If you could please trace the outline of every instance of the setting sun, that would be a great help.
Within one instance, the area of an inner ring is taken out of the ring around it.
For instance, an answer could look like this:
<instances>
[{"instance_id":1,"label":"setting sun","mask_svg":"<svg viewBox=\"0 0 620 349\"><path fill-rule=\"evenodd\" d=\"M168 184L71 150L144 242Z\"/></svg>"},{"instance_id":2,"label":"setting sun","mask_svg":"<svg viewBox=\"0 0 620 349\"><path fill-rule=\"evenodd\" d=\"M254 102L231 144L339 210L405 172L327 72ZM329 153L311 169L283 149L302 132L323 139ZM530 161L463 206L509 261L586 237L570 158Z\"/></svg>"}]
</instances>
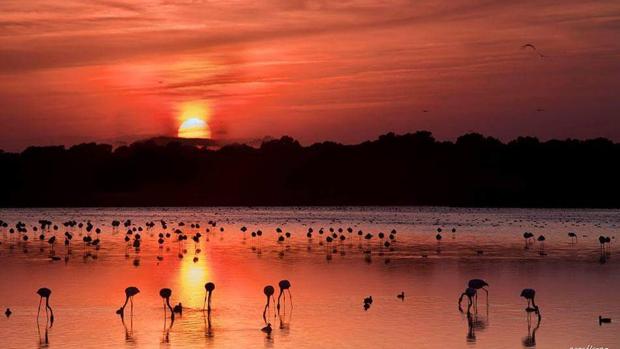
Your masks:
<instances>
[{"instance_id":1,"label":"setting sun","mask_svg":"<svg viewBox=\"0 0 620 349\"><path fill-rule=\"evenodd\" d=\"M205 104L197 102L189 102L184 104L180 108L180 115L179 119L180 125L178 129L178 137L185 138L211 138L211 133L207 121L208 117L207 108Z\"/></svg>"},{"instance_id":2,"label":"setting sun","mask_svg":"<svg viewBox=\"0 0 620 349\"><path fill-rule=\"evenodd\" d=\"M190 118L183 122L180 126L178 130L178 136L182 138L210 138L210 133L209 128L207 124L204 120L196 118Z\"/></svg>"}]
</instances>

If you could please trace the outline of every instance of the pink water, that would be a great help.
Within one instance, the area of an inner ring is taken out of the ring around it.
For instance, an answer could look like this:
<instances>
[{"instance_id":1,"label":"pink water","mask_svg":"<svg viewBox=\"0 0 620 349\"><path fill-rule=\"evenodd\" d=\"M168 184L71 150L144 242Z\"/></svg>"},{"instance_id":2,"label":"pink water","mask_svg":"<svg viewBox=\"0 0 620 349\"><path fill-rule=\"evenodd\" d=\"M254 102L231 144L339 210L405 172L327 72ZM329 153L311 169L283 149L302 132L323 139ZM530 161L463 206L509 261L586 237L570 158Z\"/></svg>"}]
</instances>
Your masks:
<instances>
[{"instance_id":1,"label":"pink water","mask_svg":"<svg viewBox=\"0 0 620 349\"><path fill-rule=\"evenodd\" d=\"M615 237L620 221L620 211L414 208L244 208L146 209L22 209L0 210L0 219L13 224L21 219L30 229L42 217L59 224L70 219L89 221L102 229L100 250L82 245L77 227L70 255L62 243L63 226L56 234L59 242L54 249L60 261L50 260L50 246L29 232L30 240L25 244L5 229L0 230L0 309L11 308L13 315L0 319L0 348L88 348L151 347L196 348L214 346L220 348L344 348L516 348L532 344L532 331L537 348L566 348L590 345L613 348L620 345L619 270L613 238L606 264L600 264L599 235ZM160 253L156 239L161 226L142 233L143 243L139 252L125 246L125 227L115 232L109 227L113 219L131 219L137 228L152 220L166 219L172 232L182 220L187 225L181 229L190 237L182 246L170 238ZM291 280L292 306L286 302L286 315L268 317L275 329L269 337L259 329L263 327L264 285L277 285L280 279ZM457 299L470 278L483 278L491 285L487 308L484 293L480 293L478 311L471 331L466 316L457 309ZM169 318L164 329L164 315L159 288L172 288L172 303L182 302L186 309L169 330ZM37 326L38 287L52 288L51 304L56 318L52 327L46 326L44 315ZM539 326L533 318L529 333L524 300L518 296L525 287L535 288L542 316ZM126 310L125 326L115 312L124 300L124 288L135 285L142 291L135 297L133 317ZM207 280L216 283L210 327L202 308ZM381 248L377 233L394 230L398 231L392 249ZM523 231L546 236L543 256L539 242L524 248ZM329 228L344 228L345 242L324 243ZM293 236L278 244L276 227ZM357 230L375 234L370 242L358 239ZM375 302L364 312L361 300L371 294ZM190 238L197 230L204 235L196 247ZM598 315L613 318L612 323L599 326ZM578 233L578 243L572 243L566 234L570 231ZM217 227L206 233L208 220L217 220ZM260 240L249 235L258 228L264 232ZM435 240L438 226L443 229L441 244ZM315 231L311 241L305 236L309 226ZM190 229L189 223L200 223L200 229ZM238 229L247 225L246 239ZM404 302L395 296L404 290ZM188 252L179 258L179 248ZM317 234L322 226L326 234Z\"/></svg>"}]
</instances>

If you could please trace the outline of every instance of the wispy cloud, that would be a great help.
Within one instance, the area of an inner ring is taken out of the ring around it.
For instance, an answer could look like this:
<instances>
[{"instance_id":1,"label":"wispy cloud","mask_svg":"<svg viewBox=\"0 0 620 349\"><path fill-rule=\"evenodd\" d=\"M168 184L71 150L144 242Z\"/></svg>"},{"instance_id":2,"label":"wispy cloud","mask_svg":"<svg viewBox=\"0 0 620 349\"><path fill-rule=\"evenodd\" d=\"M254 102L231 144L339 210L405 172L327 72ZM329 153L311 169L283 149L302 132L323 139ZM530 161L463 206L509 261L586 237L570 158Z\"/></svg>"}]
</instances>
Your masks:
<instances>
[{"instance_id":1,"label":"wispy cloud","mask_svg":"<svg viewBox=\"0 0 620 349\"><path fill-rule=\"evenodd\" d=\"M16 128L24 120L32 124L32 129L0 142L0 147L16 148L40 138L43 143L72 138L66 133L75 132L111 140L120 129L133 135L174 132L175 106L185 100L200 99L211 105L213 125L219 125L233 138L256 137L268 133L289 133L310 142L322 134L330 135L334 123L357 123L354 132L341 135L340 141L356 141L393 127L400 130L430 128L447 138L468 129L468 121L482 131L508 137L520 131L544 136L584 136L599 135L620 138L620 129L607 127L587 127L589 122L600 126L611 122L619 104L609 93L620 88L620 42L620 3L614 1L545 0L512 2L496 0L452 1L428 0L356 0L341 1L313 0L217 1L75 0L55 2L39 0L5 0L0 3L0 78L1 124ZM540 118L568 120L574 128L560 132L541 127ZM525 42L535 42L548 57L541 60L518 48ZM601 105L597 115L585 117L582 112ZM420 114L420 110L433 108L432 116ZM543 106L546 114L529 112ZM388 120L370 122L371 115ZM72 126L60 129L58 123Z\"/></svg>"}]
</instances>

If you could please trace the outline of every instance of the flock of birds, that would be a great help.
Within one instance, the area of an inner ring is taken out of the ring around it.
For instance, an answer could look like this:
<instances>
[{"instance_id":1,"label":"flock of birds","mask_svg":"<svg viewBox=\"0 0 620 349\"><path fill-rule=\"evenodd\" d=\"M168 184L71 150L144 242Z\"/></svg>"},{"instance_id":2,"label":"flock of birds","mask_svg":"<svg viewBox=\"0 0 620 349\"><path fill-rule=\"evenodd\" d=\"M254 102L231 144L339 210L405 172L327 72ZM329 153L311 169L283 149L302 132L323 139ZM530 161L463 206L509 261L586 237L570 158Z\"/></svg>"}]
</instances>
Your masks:
<instances>
[{"instance_id":1,"label":"flock of birds","mask_svg":"<svg viewBox=\"0 0 620 349\"><path fill-rule=\"evenodd\" d=\"M262 314L262 318L265 324L260 330L269 336L273 330L270 319L273 305L275 304L276 309L273 313L275 318L280 318L280 328L284 328L284 317L282 313L286 314L286 309L281 312L288 302L292 311L292 302L291 285L290 281L285 279L278 282L279 290L277 300L275 297L275 290L274 286L270 285L265 286L263 290L266 300ZM181 302L173 306L171 305L170 300L172 296L172 290L169 288L160 288L159 293L163 303L164 318L166 320L169 312L170 323L169 327L164 323L167 338L168 334L174 323L176 315L182 316L184 307ZM52 292L51 288L44 287L37 290L40 300L37 312L37 324L39 320L42 305L45 311L46 329L51 328L54 323L54 313L50 303L50 299ZM133 317L133 298L140 293L140 289L134 286L130 286L125 289L125 298L124 302L116 312L125 326L125 308L130 305L130 316ZM212 296L215 289L215 285L212 281L204 284L205 292L205 296L202 311L207 313L210 329L211 325ZM8 307L4 313L8 319L13 313Z\"/></svg>"},{"instance_id":2,"label":"flock of birds","mask_svg":"<svg viewBox=\"0 0 620 349\"><path fill-rule=\"evenodd\" d=\"M284 321L281 312L282 305L286 306L288 297L291 311L293 306L290 281L285 279L278 282L279 292L276 300L274 286L270 285L265 286L263 290L266 300L262 314L264 325L261 329L269 337L273 330L270 320L270 311L275 303L274 318L281 318L280 329L285 328ZM475 327L477 322L478 304L478 291L485 291L487 312L489 305L489 285L484 279L471 279L458 299L458 310L463 314L462 302L466 296L467 300L468 340L475 340ZM542 317L540 308L535 301L536 291L531 288L524 288L519 296L528 301L525 311L528 315L528 334L523 342L527 348L535 345L535 334L540 325ZM183 312L182 302L172 306L170 302L173 291L169 288L163 288L158 292L163 304L165 337L168 341L169 332L175 322L175 315L182 316ZM54 312L50 305L51 289L43 287L37 290L40 300L37 315L38 324L42 305L45 310L46 328L52 328L54 321ZM208 319L208 334L211 330L212 296L216 285L211 281L204 284L205 294L202 309ZM120 317L124 325L125 309L129 304L131 317L133 317L133 298L139 294L140 290L134 286L130 286L125 289L125 301L116 312ZM366 312L373 303L373 296L363 298L363 308ZM599 325L612 322L611 318L598 315L598 321ZM531 331L531 314L537 315L536 327ZM399 300L405 301L405 294L404 290L396 296ZM10 318L11 312L8 308L5 315ZM165 325L169 313L170 322L169 326Z\"/></svg>"},{"instance_id":3,"label":"flock of birds","mask_svg":"<svg viewBox=\"0 0 620 349\"><path fill-rule=\"evenodd\" d=\"M91 221L79 222L71 220L62 223L64 233L60 235L61 227L46 219L40 219L37 225L29 225L20 221L11 226L0 219L0 231L4 236L4 243L8 242L11 249L16 245L21 246L26 253L29 245L38 240L41 251L48 245L49 258L53 261L63 260L56 252L58 244L62 241L65 247L64 260L68 261L76 236L81 240L84 259L97 259L97 251L101 248L103 227L97 227ZM209 220L205 229L198 223L186 224L182 222L170 223L164 220L146 222L143 226L137 225L129 219L124 221L116 220L111 221L112 236L117 235L124 227L123 242L125 249L125 256L128 258L132 249L137 255L141 249L144 233L156 238L158 249L156 257L158 262L164 259L163 250L170 250L170 245L176 245L178 258L183 258L188 253L186 243L194 244L194 262L198 262L198 256L201 252L200 243L203 238L207 241L219 232L222 240L225 228L213 220ZM343 241L353 241L356 234L360 249L368 260L374 249L378 248L380 255L385 251L393 251L397 240L398 233L394 228L387 234L382 232L372 233L359 230L354 234L354 228L321 228L315 231L312 227L308 227L305 235L310 243L318 234L320 238L318 244L325 247L327 259L331 259L331 255L339 251L344 254ZM287 296L292 309L291 283L287 280L278 282L279 292L276 302L275 289L272 285L265 286L263 290L266 300L262 314L264 326L260 329L269 336L273 330L269 314L275 304L274 316L280 316L281 302L285 305ZM472 332L478 307L477 299L479 290L485 291L488 306L488 283L480 279L471 279L459 298L457 307L463 313L462 302L466 298L468 323ZM162 288L159 293L162 299L165 318L168 312L170 320L169 332L175 320L175 315L182 315L183 309L182 303L171 305L172 289ZM40 297L37 320L43 306L50 329L54 322L54 314L50 304L50 298L52 291L48 288L41 288L36 292ZM245 244L247 232L252 242L252 250L260 255L264 232L260 229L250 231L245 225L238 229ZM535 289L525 288L520 295L527 300L526 313L537 315L538 320L535 331L540 324L541 316L540 308L535 302ZM124 323L126 306L130 306L130 312L133 316L133 298L141 292L133 285L125 289L125 301L116 312ZM542 235L536 236L530 232L524 232L523 236L525 243L524 249L530 249L537 242L540 256L546 255L545 246L546 237ZM285 247L292 238L292 233L277 226L274 231L277 235L275 243L281 247L279 255L284 256ZM216 285L209 281L205 286L205 296L203 309L207 314L210 329L211 319L212 297ZM605 263L610 256L610 243L615 237L599 236L600 250L600 262ZM437 245L436 253L441 253L441 244L446 232L437 227L435 238ZM373 303L372 295L363 299L363 310L369 310ZM579 236L574 232L568 232L569 244L577 244ZM610 318L599 316L599 324L611 322ZM455 238L457 228L452 228L447 232ZM405 301L404 291L396 295L398 299ZM8 307L5 312L7 319L13 313ZM476 250L477 255L485 254L483 250ZM373 238L379 244L371 244ZM134 261L134 265L138 266L139 262ZM384 261L389 264L389 257ZM427 253L420 257L428 257Z\"/></svg>"},{"instance_id":4,"label":"flock of birds","mask_svg":"<svg viewBox=\"0 0 620 349\"><path fill-rule=\"evenodd\" d=\"M60 226L47 219L40 219L37 225L29 226L20 220L11 227L7 222L0 220L0 231L11 250L17 245L23 248L24 253L28 253L28 247L33 245L33 241L40 241L39 248L42 253L46 244L49 248L49 257L52 261L69 260L76 235L82 242L83 258L96 260L102 243L102 227L97 227L89 220L82 222L71 220L63 222L64 234L60 237ZM174 225L164 220L146 222L144 226L135 224L129 219L124 221L113 220L111 224L112 236L118 234L122 226L125 230L124 238L125 257L129 259L131 250L135 251L134 266L140 265L139 255L145 233L154 238L157 225L161 228L157 235L158 252L156 258L158 262L165 260L163 251L171 251L171 245L176 244L178 258L183 258L188 252L186 244L191 240L194 245L194 262L199 261L200 243L203 238L208 242L210 237L219 232L222 240L226 229L213 220L207 221L207 226L203 231L200 223L185 224L182 220ZM346 228L321 228L315 231L312 227L308 227L305 234L308 240L308 252L312 247L312 243L318 237L318 245L324 248L326 260L331 260L334 253L345 255L345 240L351 248L357 234L358 248L362 251L366 261L370 262L373 251L377 251L379 256L383 256L385 252L393 252L397 243L397 232L394 228L389 233L379 232L373 233L360 230L354 233L354 229L350 226ZM244 244L249 231L251 242L251 248L257 255L261 255L264 233L260 228L250 232L245 225L239 228ZM290 247L294 235L289 231L284 231L281 227L277 227L275 244L280 247L278 254L282 258ZM545 248L546 237L542 234L537 237L531 232L524 232L523 236L526 250L531 248L534 243L538 243L538 255L543 256L547 255ZM610 256L610 244L614 237L600 235L598 239L600 246L599 263L605 263ZM441 255L444 232L441 227L436 229L436 253ZM579 239L576 232L568 232L570 244L576 245ZM65 247L64 258L56 253L57 246L62 240ZM474 253L481 256L485 253L484 249L478 247ZM450 229L452 239L456 239L456 228ZM420 256L425 258L430 255L422 249ZM384 263L390 263L390 258L385 258Z\"/></svg>"}]
</instances>

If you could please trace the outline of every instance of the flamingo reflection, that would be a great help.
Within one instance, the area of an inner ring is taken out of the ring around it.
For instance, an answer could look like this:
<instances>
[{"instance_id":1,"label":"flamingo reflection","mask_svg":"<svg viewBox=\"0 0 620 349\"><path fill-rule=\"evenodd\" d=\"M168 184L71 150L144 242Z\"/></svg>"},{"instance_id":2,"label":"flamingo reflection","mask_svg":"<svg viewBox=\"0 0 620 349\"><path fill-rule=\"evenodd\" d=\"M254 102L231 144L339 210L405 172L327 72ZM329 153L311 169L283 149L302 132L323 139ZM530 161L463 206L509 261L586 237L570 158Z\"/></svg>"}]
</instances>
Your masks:
<instances>
[{"instance_id":1,"label":"flamingo reflection","mask_svg":"<svg viewBox=\"0 0 620 349\"><path fill-rule=\"evenodd\" d=\"M528 332L526 336L522 339L522 345L527 348L534 347L536 346L536 331L539 329L541 320L540 316L537 317L537 321L535 326L532 330L532 312L528 312L527 315L527 320Z\"/></svg>"}]
</instances>

